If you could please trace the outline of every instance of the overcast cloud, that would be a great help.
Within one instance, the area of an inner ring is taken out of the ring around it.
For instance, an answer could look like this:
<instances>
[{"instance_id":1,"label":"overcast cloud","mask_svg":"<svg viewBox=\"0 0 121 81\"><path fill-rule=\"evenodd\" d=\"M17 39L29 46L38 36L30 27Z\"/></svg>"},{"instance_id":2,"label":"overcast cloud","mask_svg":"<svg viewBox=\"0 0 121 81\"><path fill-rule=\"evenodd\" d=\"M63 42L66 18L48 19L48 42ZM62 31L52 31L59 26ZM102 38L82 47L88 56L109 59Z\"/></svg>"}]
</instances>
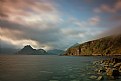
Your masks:
<instances>
[{"instance_id":1,"label":"overcast cloud","mask_svg":"<svg viewBox=\"0 0 121 81\"><path fill-rule=\"evenodd\" d=\"M77 42L80 43L90 40L95 39L100 36L101 37L113 34L110 32L115 29L114 33L121 30L121 23L120 25L121 17L121 5L120 7L121 1L119 0L110 0L104 1L100 0L100 4L95 0L89 0L91 1L85 0L81 0L83 1L77 0L0 0L0 44L2 48L8 47L17 48L21 48L26 45L30 45L35 48L42 48L46 50L53 49L61 49L65 50L66 49Z\"/></svg>"}]
</instances>

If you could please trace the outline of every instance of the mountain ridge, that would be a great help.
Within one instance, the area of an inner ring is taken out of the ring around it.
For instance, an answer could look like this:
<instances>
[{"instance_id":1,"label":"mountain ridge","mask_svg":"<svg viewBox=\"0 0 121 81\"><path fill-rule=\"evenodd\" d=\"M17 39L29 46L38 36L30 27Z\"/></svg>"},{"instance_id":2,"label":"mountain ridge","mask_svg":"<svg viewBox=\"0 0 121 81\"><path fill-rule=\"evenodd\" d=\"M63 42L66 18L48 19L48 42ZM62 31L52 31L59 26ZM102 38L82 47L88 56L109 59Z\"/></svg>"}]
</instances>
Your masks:
<instances>
[{"instance_id":1,"label":"mountain ridge","mask_svg":"<svg viewBox=\"0 0 121 81\"><path fill-rule=\"evenodd\" d=\"M23 46L25 47L16 53L16 54L23 55L46 55L48 53L43 49L34 49L29 45L25 45L27 46Z\"/></svg>"},{"instance_id":2,"label":"mountain ridge","mask_svg":"<svg viewBox=\"0 0 121 81\"><path fill-rule=\"evenodd\" d=\"M91 56L95 55L96 56L97 55L102 56L117 55L121 55L121 35L112 35L114 36L109 36L94 40L86 42L74 47L69 47L71 48L67 49L66 53L63 55L71 56L69 55L74 56Z\"/></svg>"}]
</instances>

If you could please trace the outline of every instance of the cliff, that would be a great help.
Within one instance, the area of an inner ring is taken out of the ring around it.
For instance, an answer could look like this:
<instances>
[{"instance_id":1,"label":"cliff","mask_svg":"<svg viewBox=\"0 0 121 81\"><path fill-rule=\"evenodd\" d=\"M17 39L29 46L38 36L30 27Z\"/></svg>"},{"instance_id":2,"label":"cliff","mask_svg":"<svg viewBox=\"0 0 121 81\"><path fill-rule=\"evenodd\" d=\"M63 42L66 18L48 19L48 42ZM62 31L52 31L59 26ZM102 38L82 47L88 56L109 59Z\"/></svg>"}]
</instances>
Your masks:
<instances>
[{"instance_id":1,"label":"cliff","mask_svg":"<svg viewBox=\"0 0 121 81\"><path fill-rule=\"evenodd\" d=\"M34 49L29 45L25 46L24 48L17 52L17 54L26 55L44 55L48 53L44 50L42 49Z\"/></svg>"},{"instance_id":2,"label":"cliff","mask_svg":"<svg viewBox=\"0 0 121 81\"><path fill-rule=\"evenodd\" d=\"M114 36L110 36L95 40L87 42L84 43L74 47L70 47L66 52L64 55L81 56L81 55L84 56L99 55L103 56L107 55L105 56L114 55L121 55L121 35L116 35Z\"/></svg>"}]
</instances>

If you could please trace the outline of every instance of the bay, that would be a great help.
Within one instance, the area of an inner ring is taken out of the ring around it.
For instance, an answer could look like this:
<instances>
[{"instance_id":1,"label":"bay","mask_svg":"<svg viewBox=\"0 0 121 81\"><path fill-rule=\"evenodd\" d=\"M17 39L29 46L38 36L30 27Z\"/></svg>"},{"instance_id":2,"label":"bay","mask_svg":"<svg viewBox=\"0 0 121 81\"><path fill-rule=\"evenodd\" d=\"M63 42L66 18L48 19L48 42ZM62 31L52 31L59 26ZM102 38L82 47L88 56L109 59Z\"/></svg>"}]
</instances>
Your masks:
<instances>
[{"instance_id":1,"label":"bay","mask_svg":"<svg viewBox=\"0 0 121 81\"><path fill-rule=\"evenodd\" d=\"M86 67L92 66L91 65L91 63L96 60L101 60L106 58L107 57L103 57L103 58L99 56L94 57L92 56L87 57L83 56L65 56L47 55L1 55L0 58L0 81L92 81L87 77L89 77L88 74L90 69Z\"/></svg>"}]
</instances>

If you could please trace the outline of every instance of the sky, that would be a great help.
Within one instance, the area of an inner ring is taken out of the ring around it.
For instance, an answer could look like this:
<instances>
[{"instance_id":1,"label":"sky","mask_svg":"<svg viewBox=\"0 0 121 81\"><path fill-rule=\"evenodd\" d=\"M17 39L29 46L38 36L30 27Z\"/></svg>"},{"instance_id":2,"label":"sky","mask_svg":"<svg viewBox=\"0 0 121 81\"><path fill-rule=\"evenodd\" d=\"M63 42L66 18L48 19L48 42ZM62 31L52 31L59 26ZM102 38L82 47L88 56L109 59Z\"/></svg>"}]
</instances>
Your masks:
<instances>
[{"instance_id":1,"label":"sky","mask_svg":"<svg viewBox=\"0 0 121 81\"><path fill-rule=\"evenodd\" d=\"M114 34L116 33L120 33L121 29L121 0L0 0L0 46L3 48L21 48L26 45L31 45L32 47L37 49L40 48L47 50L54 49L60 49L64 50L76 43L82 43L91 40Z\"/></svg>"}]
</instances>

